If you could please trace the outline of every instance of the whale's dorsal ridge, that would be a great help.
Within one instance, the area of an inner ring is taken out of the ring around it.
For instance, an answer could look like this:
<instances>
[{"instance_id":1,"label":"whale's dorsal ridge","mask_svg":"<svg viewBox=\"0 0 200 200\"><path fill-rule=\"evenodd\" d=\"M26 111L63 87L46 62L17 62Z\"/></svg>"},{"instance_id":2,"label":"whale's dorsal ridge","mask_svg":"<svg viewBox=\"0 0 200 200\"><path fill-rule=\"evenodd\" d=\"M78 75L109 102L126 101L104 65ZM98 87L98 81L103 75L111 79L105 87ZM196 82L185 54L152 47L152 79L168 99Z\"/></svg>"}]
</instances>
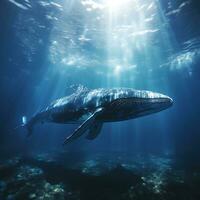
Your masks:
<instances>
[{"instance_id":1,"label":"whale's dorsal ridge","mask_svg":"<svg viewBox=\"0 0 200 200\"><path fill-rule=\"evenodd\" d=\"M72 94L75 93L79 93L84 91L88 91L89 90L86 86L79 84L73 84L71 85L66 87L65 94L66 96L67 94L67 96Z\"/></svg>"}]
</instances>

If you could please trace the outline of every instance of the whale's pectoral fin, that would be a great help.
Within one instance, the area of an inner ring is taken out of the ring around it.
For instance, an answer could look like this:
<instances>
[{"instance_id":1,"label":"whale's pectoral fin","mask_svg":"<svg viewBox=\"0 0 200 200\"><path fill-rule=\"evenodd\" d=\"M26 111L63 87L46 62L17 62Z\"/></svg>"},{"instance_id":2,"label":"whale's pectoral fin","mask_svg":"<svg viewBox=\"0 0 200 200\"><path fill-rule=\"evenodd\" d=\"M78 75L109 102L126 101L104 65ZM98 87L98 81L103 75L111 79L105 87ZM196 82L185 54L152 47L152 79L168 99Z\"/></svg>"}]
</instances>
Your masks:
<instances>
[{"instance_id":1,"label":"whale's pectoral fin","mask_svg":"<svg viewBox=\"0 0 200 200\"><path fill-rule=\"evenodd\" d=\"M93 126L93 122L94 123L96 118L102 113L104 109L103 108L99 108L92 114L91 115L91 116L78 127L74 132L74 133L67 137L63 144L67 144L67 143L71 142L79 137L86 132L89 128Z\"/></svg>"},{"instance_id":2,"label":"whale's pectoral fin","mask_svg":"<svg viewBox=\"0 0 200 200\"><path fill-rule=\"evenodd\" d=\"M90 127L88 135L85 137L89 140L92 140L96 138L99 134L102 128L103 124L104 123L100 122L96 121L96 123L95 121L92 127Z\"/></svg>"}]
</instances>

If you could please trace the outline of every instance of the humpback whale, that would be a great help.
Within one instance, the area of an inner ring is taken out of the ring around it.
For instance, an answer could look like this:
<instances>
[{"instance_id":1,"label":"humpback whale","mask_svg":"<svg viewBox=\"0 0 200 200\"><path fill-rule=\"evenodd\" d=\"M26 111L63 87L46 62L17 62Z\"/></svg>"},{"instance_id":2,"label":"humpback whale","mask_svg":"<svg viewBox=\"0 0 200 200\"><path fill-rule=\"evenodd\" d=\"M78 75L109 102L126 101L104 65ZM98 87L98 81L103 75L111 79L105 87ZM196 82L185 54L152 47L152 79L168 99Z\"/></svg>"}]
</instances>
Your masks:
<instances>
[{"instance_id":1,"label":"humpback whale","mask_svg":"<svg viewBox=\"0 0 200 200\"><path fill-rule=\"evenodd\" d=\"M141 90L137 90L130 88L117 88L107 89L103 88L95 89L91 90L83 86L79 86L71 95L58 99L54 101L47 107L36 114L27 122L26 117L21 118L23 122L22 126L26 127L28 131L28 135L32 134L34 125L38 123L42 123L49 122L65 124L80 124L76 130L69 136L65 140L63 144L66 144L76 139L85 133L87 139L92 140L96 138L99 134L102 128L103 123L120 121L127 120L155 113L168 108L173 104L173 100L169 97L165 95L158 93L149 91Z\"/></svg>"}]
</instances>

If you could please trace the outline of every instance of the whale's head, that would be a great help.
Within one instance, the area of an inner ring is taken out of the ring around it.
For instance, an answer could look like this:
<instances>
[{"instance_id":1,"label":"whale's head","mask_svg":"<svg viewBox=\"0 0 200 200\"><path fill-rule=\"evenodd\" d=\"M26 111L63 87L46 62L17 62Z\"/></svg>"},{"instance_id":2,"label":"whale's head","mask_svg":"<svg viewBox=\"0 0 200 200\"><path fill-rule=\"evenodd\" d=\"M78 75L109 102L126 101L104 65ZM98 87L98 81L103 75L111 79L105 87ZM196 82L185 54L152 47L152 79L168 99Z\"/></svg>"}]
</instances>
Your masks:
<instances>
[{"instance_id":1,"label":"whale's head","mask_svg":"<svg viewBox=\"0 0 200 200\"><path fill-rule=\"evenodd\" d=\"M149 91L141 90L136 90L123 88L121 89L117 89L113 90L110 94L110 101L107 108L108 108L108 112L107 113L108 117L115 119L121 120L125 119L134 118L154 113L164 110L172 106L173 102L172 98L168 96L158 93Z\"/></svg>"}]
</instances>

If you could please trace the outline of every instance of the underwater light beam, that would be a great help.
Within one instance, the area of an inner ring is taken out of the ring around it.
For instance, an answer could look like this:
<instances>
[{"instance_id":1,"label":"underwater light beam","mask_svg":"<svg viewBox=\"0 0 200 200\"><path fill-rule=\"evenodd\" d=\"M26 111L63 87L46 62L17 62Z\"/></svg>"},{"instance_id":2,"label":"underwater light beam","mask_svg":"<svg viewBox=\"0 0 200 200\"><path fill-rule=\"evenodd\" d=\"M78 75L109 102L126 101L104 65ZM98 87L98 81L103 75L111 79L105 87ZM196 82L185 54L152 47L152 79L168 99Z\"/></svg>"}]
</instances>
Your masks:
<instances>
[{"instance_id":1,"label":"underwater light beam","mask_svg":"<svg viewBox=\"0 0 200 200\"><path fill-rule=\"evenodd\" d=\"M107 7L109 10L116 11L121 10L119 9L123 6L125 6L132 0L105 0L104 4L106 8Z\"/></svg>"}]
</instances>

